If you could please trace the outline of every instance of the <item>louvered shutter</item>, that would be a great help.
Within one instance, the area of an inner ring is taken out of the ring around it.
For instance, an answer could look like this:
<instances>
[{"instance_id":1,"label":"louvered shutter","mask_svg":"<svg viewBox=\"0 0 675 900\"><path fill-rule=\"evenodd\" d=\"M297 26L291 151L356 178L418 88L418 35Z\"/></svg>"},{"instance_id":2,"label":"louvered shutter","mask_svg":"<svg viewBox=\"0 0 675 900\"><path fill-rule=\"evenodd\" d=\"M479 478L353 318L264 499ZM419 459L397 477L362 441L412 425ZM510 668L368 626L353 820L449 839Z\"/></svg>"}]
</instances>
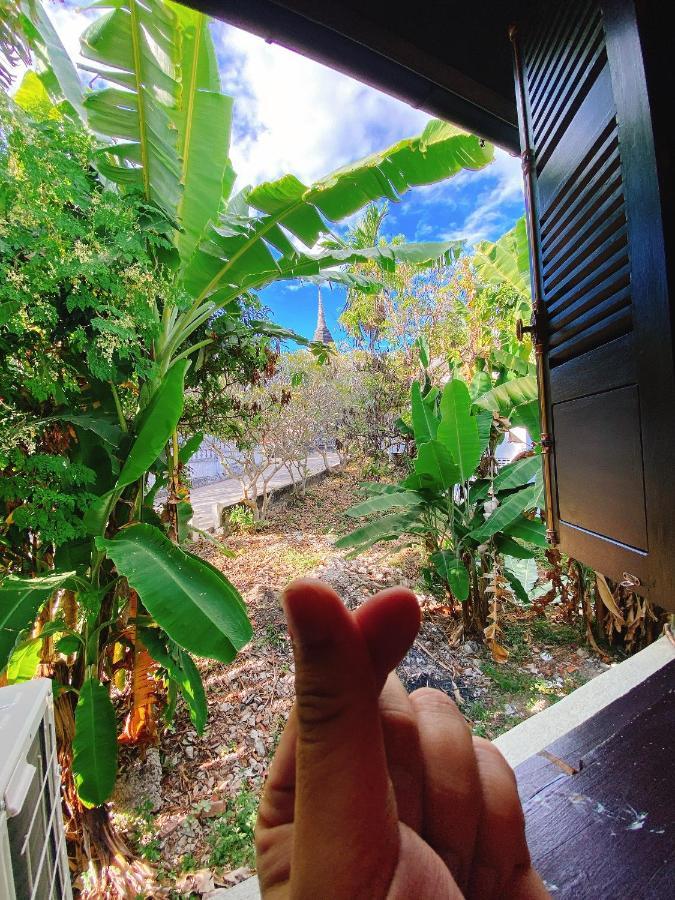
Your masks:
<instances>
[{"instance_id":1,"label":"louvered shutter","mask_svg":"<svg viewBox=\"0 0 675 900\"><path fill-rule=\"evenodd\" d=\"M517 87L533 261L534 335L539 351L551 534L563 551L612 578L633 583L662 607L675 608L674 584L675 550L671 544L675 502L672 489L673 423L675 413L671 323L666 283L663 235L649 106L637 25L632 3L619 0L605 4L577 0L555 5L531 22L519 23L514 34Z\"/></svg>"}]
</instances>

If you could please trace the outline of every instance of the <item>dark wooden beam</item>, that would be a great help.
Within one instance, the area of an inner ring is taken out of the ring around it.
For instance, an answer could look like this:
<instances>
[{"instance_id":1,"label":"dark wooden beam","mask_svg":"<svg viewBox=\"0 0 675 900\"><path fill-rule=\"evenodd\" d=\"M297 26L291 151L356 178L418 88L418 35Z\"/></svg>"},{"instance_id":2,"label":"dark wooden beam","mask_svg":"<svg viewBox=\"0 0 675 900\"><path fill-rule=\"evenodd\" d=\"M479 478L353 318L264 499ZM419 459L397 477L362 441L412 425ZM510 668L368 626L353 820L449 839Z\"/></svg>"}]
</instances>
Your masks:
<instances>
[{"instance_id":1,"label":"dark wooden beam","mask_svg":"<svg viewBox=\"0 0 675 900\"><path fill-rule=\"evenodd\" d=\"M434 116L448 120L493 142L511 152L519 153L519 144L515 100L505 97L444 61L425 52L414 44L337 4L294 2L292 10L273 0L189 0L188 4L228 23L258 35L264 39L300 53L399 99Z\"/></svg>"}]
</instances>

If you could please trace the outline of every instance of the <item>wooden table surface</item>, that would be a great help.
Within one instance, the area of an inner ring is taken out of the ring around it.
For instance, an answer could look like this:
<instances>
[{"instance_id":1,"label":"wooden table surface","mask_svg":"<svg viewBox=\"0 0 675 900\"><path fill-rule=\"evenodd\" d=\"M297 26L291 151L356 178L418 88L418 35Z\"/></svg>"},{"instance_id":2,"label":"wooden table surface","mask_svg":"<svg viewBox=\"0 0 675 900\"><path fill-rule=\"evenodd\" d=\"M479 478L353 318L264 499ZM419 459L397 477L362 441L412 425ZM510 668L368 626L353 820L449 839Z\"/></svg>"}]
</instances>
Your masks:
<instances>
[{"instance_id":1,"label":"wooden table surface","mask_svg":"<svg viewBox=\"0 0 675 900\"><path fill-rule=\"evenodd\" d=\"M554 898L613 900L646 898L675 899L675 775L672 746L675 733L674 660L633 690L548 747L515 768L526 817L528 840L534 862Z\"/></svg>"}]
</instances>

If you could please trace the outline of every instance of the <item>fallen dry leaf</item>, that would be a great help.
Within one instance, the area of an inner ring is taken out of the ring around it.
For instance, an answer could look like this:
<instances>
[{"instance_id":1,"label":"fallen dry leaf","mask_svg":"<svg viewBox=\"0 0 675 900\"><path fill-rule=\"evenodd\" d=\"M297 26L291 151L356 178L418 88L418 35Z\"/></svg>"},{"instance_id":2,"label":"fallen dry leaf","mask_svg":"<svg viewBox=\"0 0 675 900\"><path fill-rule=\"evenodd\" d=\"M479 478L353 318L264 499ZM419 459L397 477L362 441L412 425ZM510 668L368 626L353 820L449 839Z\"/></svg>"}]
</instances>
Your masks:
<instances>
[{"instance_id":1,"label":"fallen dry leaf","mask_svg":"<svg viewBox=\"0 0 675 900\"><path fill-rule=\"evenodd\" d=\"M615 600L604 576L600 573L596 573L596 582L601 599L606 608L613 614L615 621L615 626L618 630L626 624L623 616L617 605Z\"/></svg>"},{"instance_id":2,"label":"fallen dry leaf","mask_svg":"<svg viewBox=\"0 0 675 900\"><path fill-rule=\"evenodd\" d=\"M493 640L490 643L490 648L493 659L498 663L501 664L505 663L508 659L510 654L508 650L497 642Z\"/></svg>"}]
</instances>

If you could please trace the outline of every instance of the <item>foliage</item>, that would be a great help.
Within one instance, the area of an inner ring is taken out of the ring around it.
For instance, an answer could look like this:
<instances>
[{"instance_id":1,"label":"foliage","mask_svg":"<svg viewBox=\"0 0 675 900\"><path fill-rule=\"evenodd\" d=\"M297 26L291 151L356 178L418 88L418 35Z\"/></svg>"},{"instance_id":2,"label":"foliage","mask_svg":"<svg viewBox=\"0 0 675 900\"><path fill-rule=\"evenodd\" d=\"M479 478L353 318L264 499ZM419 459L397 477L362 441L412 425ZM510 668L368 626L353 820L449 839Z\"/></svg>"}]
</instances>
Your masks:
<instances>
[{"instance_id":1,"label":"foliage","mask_svg":"<svg viewBox=\"0 0 675 900\"><path fill-rule=\"evenodd\" d=\"M28 66L31 60L29 43L24 33L21 9L18 0L6 0L0 12L0 87L9 88L13 82L12 69L20 63Z\"/></svg>"},{"instance_id":2,"label":"foliage","mask_svg":"<svg viewBox=\"0 0 675 900\"><path fill-rule=\"evenodd\" d=\"M494 447L500 431L481 403L488 392L471 397L469 386L458 376L448 381L441 392L432 386L424 393L418 381L411 388L411 415L416 451L412 473L396 485L366 484L367 499L348 511L353 517L368 517L367 522L337 541L337 545L358 554L379 541L407 535L423 543L428 555L427 576L431 585L440 584L452 600L462 605L464 629L484 630L497 659L502 649L497 641L497 600L516 594L527 602L527 592L516 573L520 557L534 557L532 549L516 537L525 522L531 534L543 535L544 525L530 518L542 501L539 458L530 454L496 471ZM488 374L488 385L495 378Z\"/></svg>"},{"instance_id":3,"label":"foliage","mask_svg":"<svg viewBox=\"0 0 675 900\"><path fill-rule=\"evenodd\" d=\"M392 270L379 275L379 287L365 289L356 284L348 289L346 306L339 320L358 345L374 355L399 351L409 367L413 365L420 340L427 346L433 372L451 362L471 378L477 359L487 359L495 349L526 358L529 351L517 345L515 338L515 321L530 314L526 240L523 254L524 219L515 228L494 244L480 244L472 255L462 251L460 245L452 255L434 265L418 265L403 260ZM347 236L346 243L357 248L365 241L377 241L382 248L395 248L403 241L399 235L389 239L380 233L388 212L386 204L380 207L371 206ZM372 280L377 276L372 262L356 262L349 271ZM526 268L522 273L516 266L524 262ZM497 261L486 264L495 256Z\"/></svg>"},{"instance_id":4,"label":"foliage","mask_svg":"<svg viewBox=\"0 0 675 900\"><path fill-rule=\"evenodd\" d=\"M243 787L234 797L228 800L226 812L214 822L209 839L211 849L209 864L216 867L226 866L235 868L243 866L253 866L255 861L254 831L257 816L258 800L256 793Z\"/></svg>"},{"instance_id":5,"label":"foliage","mask_svg":"<svg viewBox=\"0 0 675 900\"><path fill-rule=\"evenodd\" d=\"M86 92L38 0L26 5L20 24L35 56L36 70L27 74L13 102L3 98L0 155L0 394L6 415L1 437L3 570L13 573L0 584L0 609L13 611L18 577L30 596L10 623L8 654L38 639L42 664L58 684L57 716L75 716L72 769L64 746L66 769L84 805L102 805L114 784L117 735L109 696L113 682L123 687L127 712L121 737L125 742L154 742L162 703L160 681L168 686L166 716L171 716L177 694L182 692L196 726L203 727L207 711L192 652L229 661L252 633L240 596L222 574L179 547L193 515L181 473L197 443L178 437L187 392L191 426L214 392L217 371L239 386L255 379L274 357L272 342L292 336L261 320L254 291L275 280L318 275L352 283L344 265L367 259L385 273L399 258L418 265L454 252L454 243L351 248L323 245L334 223L385 195L393 199L412 187L489 163L493 148L447 124L432 121L422 133L305 187L291 175L233 196L234 174L228 157L232 99L222 93L207 17L163 0L122 0L94 20L81 39L87 70L98 76ZM57 590L34 591L36 573L60 573ZM169 497L160 517L153 500L163 485ZM234 405L218 412L225 420L242 411Z\"/></svg>"}]
</instances>

